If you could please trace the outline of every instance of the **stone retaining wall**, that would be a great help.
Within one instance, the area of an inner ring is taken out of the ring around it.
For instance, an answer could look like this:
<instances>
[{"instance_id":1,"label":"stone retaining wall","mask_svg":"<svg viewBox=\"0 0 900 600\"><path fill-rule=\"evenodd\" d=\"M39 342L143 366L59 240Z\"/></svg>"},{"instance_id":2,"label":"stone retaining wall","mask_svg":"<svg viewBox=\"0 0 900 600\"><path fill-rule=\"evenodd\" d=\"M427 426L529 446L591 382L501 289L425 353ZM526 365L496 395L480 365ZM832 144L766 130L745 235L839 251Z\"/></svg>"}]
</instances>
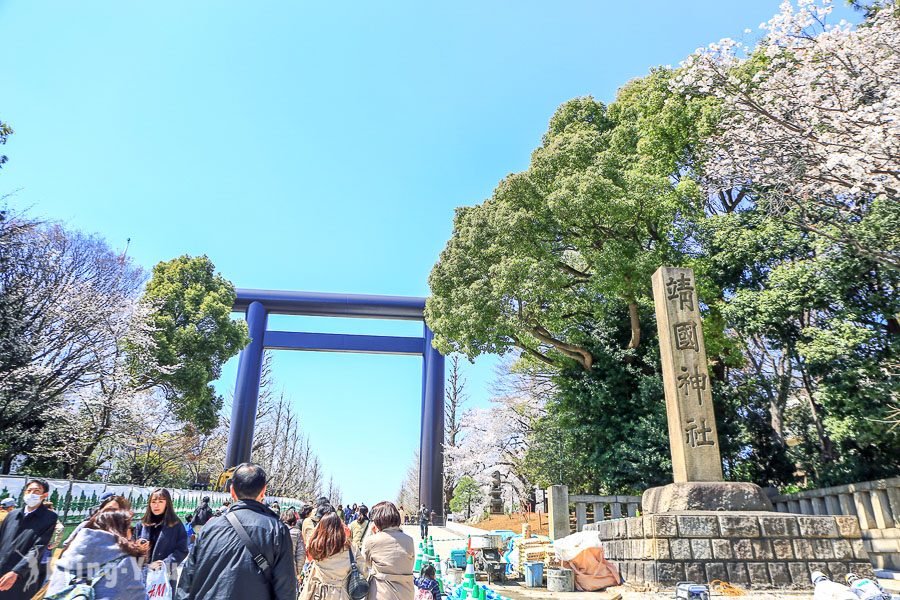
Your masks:
<instances>
[{"instance_id":1,"label":"stone retaining wall","mask_svg":"<svg viewBox=\"0 0 900 600\"><path fill-rule=\"evenodd\" d=\"M666 513L605 521L586 525L584 530L597 531L608 559L617 565L626 582L643 584L653 588L669 588L679 581L707 583L717 579L754 589L811 588L810 571L821 570L835 579L841 579L848 572L871 575L872 570L863 544L858 519L847 516L810 516L767 513L725 513L693 511L689 513Z\"/></svg>"}]
</instances>

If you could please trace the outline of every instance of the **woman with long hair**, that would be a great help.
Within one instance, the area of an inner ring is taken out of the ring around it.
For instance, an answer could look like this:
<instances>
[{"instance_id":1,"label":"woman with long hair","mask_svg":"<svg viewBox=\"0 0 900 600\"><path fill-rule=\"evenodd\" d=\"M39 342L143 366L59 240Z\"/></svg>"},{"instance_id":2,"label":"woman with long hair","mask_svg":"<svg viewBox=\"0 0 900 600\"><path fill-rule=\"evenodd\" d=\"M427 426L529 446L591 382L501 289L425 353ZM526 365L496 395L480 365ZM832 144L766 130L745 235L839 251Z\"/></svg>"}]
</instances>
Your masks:
<instances>
[{"instance_id":1,"label":"woman with long hair","mask_svg":"<svg viewBox=\"0 0 900 600\"><path fill-rule=\"evenodd\" d=\"M346 587L351 568L350 558L351 544L346 534L341 518L333 511L322 517L307 545L307 550L314 563L307 573L299 600L351 600Z\"/></svg>"},{"instance_id":2,"label":"woman with long hair","mask_svg":"<svg viewBox=\"0 0 900 600\"><path fill-rule=\"evenodd\" d=\"M130 510L100 510L87 521L72 541L66 553L57 560L45 595L57 594L82 579L89 584L99 578L93 586L96 600L145 600L146 593L141 574L141 565L147 546L131 539L131 521L133 514Z\"/></svg>"},{"instance_id":3,"label":"woman with long hair","mask_svg":"<svg viewBox=\"0 0 900 600\"><path fill-rule=\"evenodd\" d=\"M98 507L91 513L91 517L79 523L62 545L62 552L65 552L82 528L85 527L92 517L100 512L107 511L117 511L122 510L131 512L132 507L130 501L123 496L110 493L102 499Z\"/></svg>"},{"instance_id":4,"label":"woman with long hair","mask_svg":"<svg viewBox=\"0 0 900 600\"><path fill-rule=\"evenodd\" d=\"M186 558L188 551L188 544L187 533L181 521L175 512L171 496L168 490L163 488L157 488L150 494L146 511L141 520L139 538L146 541L149 569L154 570L161 568L167 569L169 579L174 590L174 583L177 578L176 566Z\"/></svg>"},{"instance_id":5,"label":"woman with long hair","mask_svg":"<svg viewBox=\"0 0 900 600\"><path fill-rule=\"evenodd\" d=\"M415 593L413 574L415 558L415 541L400 530L400 513L394 504L385 500L375 505L370 511L373 533L367 536L362 546L362 553L363 572L367 572L369 577L369 591L368 600L411 600Z\"/></svg>"}]
</instances>

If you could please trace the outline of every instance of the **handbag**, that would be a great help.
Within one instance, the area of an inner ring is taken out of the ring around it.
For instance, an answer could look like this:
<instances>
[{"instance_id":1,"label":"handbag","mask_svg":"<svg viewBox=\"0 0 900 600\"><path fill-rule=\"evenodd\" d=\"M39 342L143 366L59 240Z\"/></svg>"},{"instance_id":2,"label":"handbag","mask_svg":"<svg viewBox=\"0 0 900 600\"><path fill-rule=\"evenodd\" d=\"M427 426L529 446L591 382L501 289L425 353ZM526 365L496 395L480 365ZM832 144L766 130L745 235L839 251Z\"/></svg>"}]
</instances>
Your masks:
<instances>
[{"instance_id":1,"label":"handbag","mask_svg":"<svg viewBox=\"0 0 900 600\"><path fill-rule=\"evenodd\" d=\"M361 600L367 597L369 589L369 583L360 573L353 553L352 548L348 549L350 558L351 569L347 584L347 591L352 600Z\"/></svg>"}]
</instances>

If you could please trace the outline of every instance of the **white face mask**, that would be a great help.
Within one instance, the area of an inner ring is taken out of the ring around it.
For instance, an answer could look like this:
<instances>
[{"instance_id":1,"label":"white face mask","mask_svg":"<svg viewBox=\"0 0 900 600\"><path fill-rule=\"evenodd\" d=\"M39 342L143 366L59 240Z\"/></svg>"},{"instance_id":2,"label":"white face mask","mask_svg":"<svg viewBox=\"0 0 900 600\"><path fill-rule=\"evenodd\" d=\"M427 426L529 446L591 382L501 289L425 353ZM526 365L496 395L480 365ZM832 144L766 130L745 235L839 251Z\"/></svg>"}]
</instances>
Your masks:
<instances>
[{"instance_id":1,"label":"white face mask","mask_svg":"<svg viewBox=\"0 0 900 600\"><path fill-rule=\"evenodd\" d=\"M29 508L33 508L37 506L41 503L42 499L41 495L35 494L25 494L23 498L24 502Z\"/></svg>"}]
</instances>

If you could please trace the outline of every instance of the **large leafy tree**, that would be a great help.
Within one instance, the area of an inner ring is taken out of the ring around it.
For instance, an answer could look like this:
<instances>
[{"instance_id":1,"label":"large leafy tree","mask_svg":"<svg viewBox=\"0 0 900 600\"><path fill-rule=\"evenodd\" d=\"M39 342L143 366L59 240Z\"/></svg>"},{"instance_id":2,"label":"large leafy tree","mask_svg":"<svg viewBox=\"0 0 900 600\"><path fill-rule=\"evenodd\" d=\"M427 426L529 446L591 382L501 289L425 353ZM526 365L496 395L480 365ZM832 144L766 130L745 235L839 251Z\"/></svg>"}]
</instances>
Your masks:
<instances>
[{"instance_id":1,"label":"large leafy tree","mask_svg":"<svg viewBox=\"0 0 900 600\"><path fill-rule=\"evenodd\" d=\"M484 204L457 209L453 233L429 278L432 294L425 310L439 349L460 351L472 357L484 352L503 353L516 346L534 359L557 368L576 362L585 371L592 367L591 328L626 306L631 335L623 344L632 350L640 345L642 320L650 314L649 276L660 264L680 262L686 241L684 223L695 217L703 203L693 179L679 177L678 163L687 143L678 122L703 120L703 104L682 101L668 91L670 73L662 70L626 86L609 108L591 98L579 98L563 104L554 115L527 171L507 176Z\"/></svg>"},{"instance_id":2,"label":"large leafy tree","mask_svg":"<svg viewBox=\"0 0 900 600\"><path fill-rule=\"evenodd\" d=\"M245 323L231 319L230 314L236 297L233 284L215 271L214 265L206 256L192 257L186 255L155 265L142 300L156 307L153 323L156 330L152 364L157 366L148 371L140 360L133 365L138 376L151 380L163 389L175 413L180 419L191 422L203 432L216 426L218 413L223 402L210 383L218 378L223 364L242 349L249 340Z\"/></svg>"}]
</instances>

